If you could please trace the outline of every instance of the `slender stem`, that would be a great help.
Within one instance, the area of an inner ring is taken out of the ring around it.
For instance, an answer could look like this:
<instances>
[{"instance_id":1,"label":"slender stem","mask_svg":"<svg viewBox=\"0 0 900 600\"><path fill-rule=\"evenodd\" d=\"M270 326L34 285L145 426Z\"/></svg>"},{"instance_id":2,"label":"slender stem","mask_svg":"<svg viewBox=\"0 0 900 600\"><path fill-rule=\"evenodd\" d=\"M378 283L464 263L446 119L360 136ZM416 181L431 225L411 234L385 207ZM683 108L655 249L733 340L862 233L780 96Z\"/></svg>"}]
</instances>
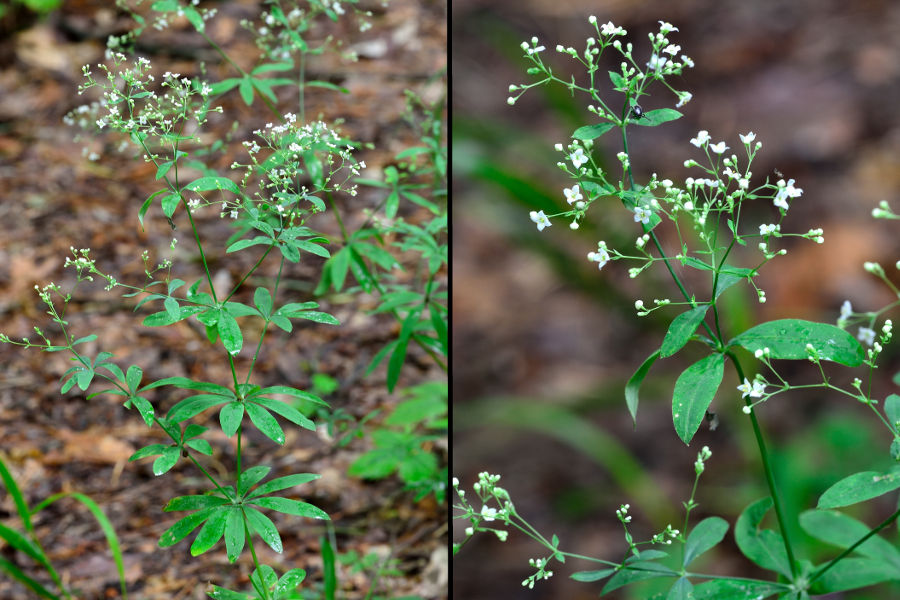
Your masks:
<instances>
[{"instance_id":1,"label":"slender stem","mask_svg":"<svg viewBox=\"0 0 900 600\"><path fill-rule=\"evenodd\" d=\"M900 509L899 509L881 523L867 533L824 566L819 569L810 577L809 582L811 584L816 580L820 578L837 563L852 552L863 543L896 520L900 515Z\"/></svg>"},{"instance_id":2,"label":"slender stem","mask_svg":"<svg viewBox=\"0 0 900 600\"><path fill-rule=\"evenodd\" d=\"M797 576L795 560L789 533L786 524L786 519L781 504L781 499L778 493L773 470L769 461L769 456L758 420L751 407L750 418L760 455L766 479L773 502L776 516L782 535L793 578ZM737 358L732 352L724 353L731 359L734 365L739 381L743 382L745 377ZM750 406L749 397L744 401Z\"/></svg>"},{"instance_id":3,"label":"slender stem","mask_svg":"<svg viewBox=\"0 0 900 600\"><path fill-rule=\"evenodd\" d=\"M245 535L247 541L258 578L261 584L261 589L251 580L256 591L266 600L269 598L268 590L263 576L260 567L261 566L256 553L251 533L248 526L246 516L242 510L242 515L244 523Z\"/></svg>"}]
</instances>

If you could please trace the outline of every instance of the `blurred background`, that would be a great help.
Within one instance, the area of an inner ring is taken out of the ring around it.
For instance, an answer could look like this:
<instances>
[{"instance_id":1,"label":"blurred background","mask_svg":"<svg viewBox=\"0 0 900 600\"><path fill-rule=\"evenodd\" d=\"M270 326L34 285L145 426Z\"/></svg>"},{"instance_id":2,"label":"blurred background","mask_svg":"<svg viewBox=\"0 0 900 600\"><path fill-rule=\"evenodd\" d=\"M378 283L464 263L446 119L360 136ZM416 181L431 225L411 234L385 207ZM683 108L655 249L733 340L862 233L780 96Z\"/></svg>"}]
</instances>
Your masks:
<instances>
[{"instance_id":1,"label":"blurred background","mask_svg":"<svg viewBox=\"0 0 900 600\"><path fill-rule=\"evenodd\" d=\"M627 548L614 510L630 502L635 539L646 539L670 522L680 530L697 452L706 444L714 452L699 486L694 522L708 515L721 515L732 525L745 506L767 494L753 437L730 368L712 408L721 420L714 432L704 425L688 448L672 430L670 396L678 373L704 354L695 343L675 357L658 361L643 386L636 429L625 410L624 383L660 342L677 308L636 319L633 300L677 296L662 267L629 280L626 262L609 263L601 272L584 258L603 238L612 248L629 249L639 231L622 205L594 206L579 231L570 231L562 219L540 234L528 217L529 210L561 211L566 204L561 190L573 184L556 166L555 143L567 144L573 129L593 122L585 96L572 97L561 87L540 87L508 107L508 85L532 82L519 44L535 35L548 50L541 55L560 77L584 83L584 71L553 50L558 43L581 50L593 31L587 16L626 27L638 61L649 59L648 37L664 19L680 29L668 37L697 63L672 85L695 94L680 120L653 128L631 128L629 137L636 180L645 182L652 172L679 182L696 173L683 169L684 159L701 157L688 142L702 128L741 155L740 133L755 132L763 147L753 164L754 184L779 179L776 169L804 190L782 225L784 232L823 227L826 243L781 239L789 253L766 266L756 280L769 299L761 306L747 284L736 286L722 296L725 326L731 336L760 321L788 317L835 322L844 299L858 311L877 310L893 300L888 288L861 268L864 261L880 261L897 283L900 233L896 222L873 221L869 213L883 199L900 210L900 2L684 0L678 2L550 0L491 1L457 0L451 4L452 59L454 419L453 472L470 491L479 471L499 472L519 511L544 535L558 534L564 550L618 561ZM793 519L835 481L858 470L890 466L890 436L865 406L831 394L797 392L776 397L758 411ZM513 532L506 544L489 535L477 535L454 560L454 598L595 598L603 585L573 582L568 574L597 567L576 560L553 565L554 577L528 590L519 583L533 573L527 559L546 556L541 546ZM722 545L696 565L703 572L766 577L737 552L731 528ZM898 351L888 347L872 385L875 399L897 392ZM896 507L896 493L846 511L872 525ZM813 383L818 376L807 363L780 361L778 370L794 383ZM817 562L833 557L795 527L801 556ZM832 597L858 599L900 597L900 587L883 586ZM677 99L663 87L653 87L642 108L674 107ZM613 170L618 139L611 135L601 137L595 155ZM776 215L771 202L748 206L747 223L770 222ZM666 590L648 585L608 596L628 599ZM836 384L845 384L862 371L829 368ZM675 254L672 232L664 223L658 231L668 252ZM465 522L454 522L453 540L462 540ZM885 534L897 543L896 527ZM698 294L709 294L699 279ZM746 360L751 375L759 366Z\"/></svg>"}]
</instances>

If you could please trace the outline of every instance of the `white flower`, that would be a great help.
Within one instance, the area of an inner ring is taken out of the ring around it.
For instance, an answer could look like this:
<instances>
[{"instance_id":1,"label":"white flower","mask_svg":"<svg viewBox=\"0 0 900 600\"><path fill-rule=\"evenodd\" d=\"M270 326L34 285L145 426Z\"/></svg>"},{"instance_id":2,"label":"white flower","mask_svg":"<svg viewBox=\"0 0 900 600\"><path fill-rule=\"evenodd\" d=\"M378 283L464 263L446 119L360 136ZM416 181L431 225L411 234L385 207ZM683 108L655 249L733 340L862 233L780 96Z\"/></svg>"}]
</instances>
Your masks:
<instances>
[{"instance_id":1,"label":"white flower","mask_svg":"<svg viewBox=\"0 0 900 600\"><path fill-rule=\"evenodd\" d=\"M598 262L598 269L602 270L602 268L610 261L610 257L605 247L601 246L597 252L589 252L587 256L588 260L594 262Z\"/></svg>"},{"instance_id":2,"label":"white flower","mask_svg":"<svg viewBox=\"0 0 900 600\"><path fill-rule=\"evenodd\" d=\"M573 164L576 169L580 168L582 164L586 163L588 160L587 156L586 156L582 147L577 147L569 156L569 158Z\"/></svg>"},{"instance_id":3,"label":"white flower","mask_svg":"<svg viewBox=\"0 0 900 600\"><path fill-rule=\"evenodd\" d=\"M691 139L690 142L692 144L699 148L700 148L709 142L711 138L710 137L707 130L702 130L698 132L696 137Z\"/></svg>"},{"instance_id":4,"label":"white flower","mask_svg":"<svg viewBox=\"0 0 900 600\"><path fill-rule=\"evenodd\" d=\"M740 140L741 138L742 143L747 144L749 144L754 141L756 137L755 133L751 131L752 132L748 132L748 134L744 135L743 134L739 134Z\"/></svg>"},{"instance_id":5,"label":"white flower","mask_svg":"<svg viewBox=\"0 0 900 600\"><path fill-rule=\"evenodd\" d=\"M536 46L538 47L530 48L527 50L527 54L530 55L536 54L546 49L545 46Z\"/></svg>"},{"instance_id":6,"label":"white flower","mask_svg":"<svg viewBox=\"0 0 900 600\"><path fill-rule=\"evenodd\" d=\"M652 54L648 63L647 64L648 69L654 71L659 72L667 62L667 58L661 57L654 53Z\"/></svg>"},{"instance_id":7,"label":"white flower","mask_svg":"<svg viewBox=\"0 0 900 600\"><path fill-rule=\"evenodd\" d=\"M712 144L708 147L714 152L721 155L729 148L723 141L716 144Z\"/></svg>"},{"instance_id":8,"label":"white flower","mask_svg":"<svg viewBox=\"0 0 900 600\"><path fill-rule=\"evenodd\" d=\"M851 302L849 300L845 300L842 305L840 309L840 319L844 320L848 319L851 315L853 311Z\"/></svg>"},{"instance_id":9,"label":"white flower","mask_svg":"<svg viewBox=\"0 0 900 600\"><path fill-rule=\"evenodd\" d=\"M690 68L694 68L694 63L692 59L685 55L681 55L681 59L684 65Z\"/></svg>"},{"instance_id":10,"label":"white flower","mask_svg":"<svg viewBox=\"0 0 900 600\"><path fill-rule=\"evenodd\" d=\"M662 52L670 54L674 56L680 51L681 47L678 45L675 45L671 44L662 50Z\"/></svg>"},{"instance_id":11,"label":"white flower","mask_svg":"<svg viewBox=\"0 0 900 600\"><path fill-rule=\"evenodd\" d=\"M765 384L760 381L753 381L752 383L745 377L743 384L737 386L737 389L742 392L742 398L749 396L752 398L760 398L764 392L765 388Z\"/></svg>"},{"instance_id":12,"label":"white flower","mask_svg":"<svg viewBox=\"0 0 900 600\"><path fill-rule=\"evenodd\" d=\"M485 521L491 521L495 520L498 511L494 508L491 508L486 505L482 507L481 514Z\"/></svg>"},{"instance_id":13,"label":"white flower","mask_svg":"<svg viewBox=\"0 0 900 600\"><path fill-rule=\"evenodd\" d=\"M794 188L794 179L790 179L786 184L783 179L778 181L778 185L779 189L773 201L774 205L784 210L788 210L787 198L795 198L802 195L803 190L799 188Z\"/></svg>"},{"instance_id":14,"label":"white flower","mask_svg":"<svg viewBox=\"0 0 900 600\"><path fill-rule=\"evenodd\" d=\"M675 27L670 23L662 21L658 21L660 24L660 32L664 34L668 33L672 31L679 31L678 27Z\"/></svg>"},{"instance_id":15,"label":"white flower","mask_svg":"<svg viewBox=\"0 0 900 600\"><path fill-rule=\"evenodd\" d=\"M875 332L873 329L865 327L860 327L856 338L867 345L871 346L875 339Z\"/></svg>"},{"instance_id":16,"label":"white flower","mask_svg":"<svg viewBox=\"0 0 900 600\"><path fill-rule=\"evenodd\" d=\"M765 224L759 226L760 235L769 235L775 232L780 230L780 226L777 224Z\"/></svg>"},{"instance_id":17,"label":"white flower","mask_svg":"<svg viewBox=\"0 0 900 600\"><path fill-rule=\"evenodd\" d=\"M571 188L564 188L564 194L567 200L570 205L582 199L582 195L579 189L579 185L576 185Z\"/></svg>"},{"instance_id":18,"label":"white flower","mask_svg":"<svg viewBox=\"0 0 900 600\"><path fill-rule=\"evenodd\" d=\"M635 222L640 222L644 224L648 224L652 213L648 208L639 206L634 208L634 218Z\"/></svg>"},{"instance_id":19,"label":"white flower","mask_svg":"<svg viewBox=\"0 0 900 600\"><path fill-rule=\"evenodd\" d=\"M623 35L627 32L622 28L617 26L610 21L605 24L601 26L600 31L602 35Z\"/></svg>"},{"instance_id":20,"label":"white flower","mask_svg":"<svg viewBox=\"0 0 900 600\"><path fill-rule=\"evenodd\" d=\"M692 98L692 94L689 92L678 92L679 102L676 104L676 108L684 105L688 103Z\"/></svg>"},{"instance_id":21,"label":"white flower","mask_svg":"<svg viewBox=\"0 0 900 600\"><path fill-rule=\"evenodd\" d=\"M541 231L546 227L552 226L548 218L543 211L530 211L530 217L533 222L536 223L538 230Z\"/></svg>"}]
</instances>

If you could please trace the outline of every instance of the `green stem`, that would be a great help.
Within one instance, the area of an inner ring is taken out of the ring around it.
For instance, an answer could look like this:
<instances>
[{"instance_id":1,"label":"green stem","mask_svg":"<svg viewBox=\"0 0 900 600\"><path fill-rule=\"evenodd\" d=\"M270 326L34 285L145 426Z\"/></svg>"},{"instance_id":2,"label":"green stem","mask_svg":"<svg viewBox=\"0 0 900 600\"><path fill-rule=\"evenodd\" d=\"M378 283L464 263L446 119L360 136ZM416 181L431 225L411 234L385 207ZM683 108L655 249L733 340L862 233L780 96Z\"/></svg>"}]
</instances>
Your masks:
<instances>
[{"instance_id":1,"label":"green stem","mask_svg":"<svg viewBox=\"0 0 900 600\"><path fill-rule=\"evenodd\" d=\"M769 461L769 456L758 420L752 408L749 415L759 451L768 487L772 498L777 519L783 539L793 578L797 576L795 560L781 500L778 493L773 470ZM725 353L733 362L739 381L743 382L745 378L744 374L736 356L730 351ZM748 396L744 402L749 406L751 402Z\"/></svg>"},{"instance_id":2,"label":"green stem","mask_svg":"<svg viewBox=\"0 0 900 600\"><path fill-rule=\"evenodd\" d=\"M819 569L810 577L809 582L811 584L816 580L820 578L837 563L852 552L867 540L889 525L900 516L900 509L899 509L881 523L867 533L824 566Z\"/></svg>"}]
</instances>

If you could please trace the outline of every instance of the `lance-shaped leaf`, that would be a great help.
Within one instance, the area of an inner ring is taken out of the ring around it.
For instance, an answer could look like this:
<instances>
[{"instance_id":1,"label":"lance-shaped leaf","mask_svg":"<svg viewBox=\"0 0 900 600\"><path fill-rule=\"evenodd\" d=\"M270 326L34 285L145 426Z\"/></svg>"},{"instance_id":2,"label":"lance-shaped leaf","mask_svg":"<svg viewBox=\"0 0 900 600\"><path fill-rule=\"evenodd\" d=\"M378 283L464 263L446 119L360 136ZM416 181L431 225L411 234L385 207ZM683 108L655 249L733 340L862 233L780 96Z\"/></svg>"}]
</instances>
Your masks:
<instances>
[{"instance_id":1,"label":"lance-shaped leaf","mask_svg":"<svg viewBox=\"0 0 900 600\"><path fill-rule=\"evenodd\" d=\"M625 389L625 396L628 409L634 423L636 423L636 417L639 401L639 390L642 383L650 369L660 355L660 351L658 350L647 358L627 382Z\"/></svg>"},{"instance_id":2,"label":"lance-shaped leaf","mask_svg":"<svg viewBox=\"0 0 900 600\"><path fill-rule=\"evenodd\" d=\"M680 350L690 339L705 316L709 308L709 305L702 305L691 309L675 317L670 325L667 333L660 349L660 357L666 357L671 356Z\"/></svg>"},{"instance_id":3,"label":"lance-shaped leaf","mask_svg":"<svg viewBox=\"0 0 900 600\"><path fill-rule=\"evenodd\" d=\"M689 444L699 427L721 383L724 372L724 358L722 354L716 353L708 356L688 367L677 379L673 395L673 421L676 432L685 444Z\"/></svg>"},{"instance_id":4,"label":"lance-shaped leaf","mask_svg":"<svg viewBox=\"0 0 900 600\"><path fill-rule=\"evenodd\" d=\"M739 345L752 352L769 347L771 359L808 359L807 344L811 344L822 360L827 360L853 367L861 364L865 353L858 341L847 332L833 325L796 319L783 319L764 323L745 331L729 342L729 346Z\"/></svg>"},{"instance_id":5,"label":"lance-shaped leaf","mask_svg":"<svg viewBox=\"0 0 900 600\"><path fill-rule=\"evenodd\" d=\"M261 507L292 515L320 519L330 520L329 514L311 504L297 500L280 497L260 497L252 499L249 503Z\"/></svg>"},{"instance_id":6,"label":"lance-shaped leaf","mask_svg":"<svg viewBox=\"0 0 900 600\"><path fill-rule=\"evenodd\" d=\"M896 467L886 472L879 472L871 471L855 473L835 483L822 494L816 507L822 509L834 508L851 505L883 495L900 487L900 467Z\"/></svg>"},{"instance_id":7,"label":"lance-shaped leaf","mask_svg":"<svg viewBox=\"0 0 900 600\"><path fill-rule=\"evenodd\" d=\"M728 528L728 524L724 519L717 517L709 517L696 525L691 531L687 539L684 550L683 566L687 567L696 558L721 542Z\"/></svg>"},{"instance_id":8,"label":"lance-shaped leaf","mask_svg":"<svg viewBox=\"0 0 900 600\"><path fill-rule=\"evenodd\" d=\"M632 117L629 121L633 124L648 126L656 126L666 122L678 119L684 116L678 110L667 108L645 111L642 117L638 119Z\"/></svg>"}]
</instances>

